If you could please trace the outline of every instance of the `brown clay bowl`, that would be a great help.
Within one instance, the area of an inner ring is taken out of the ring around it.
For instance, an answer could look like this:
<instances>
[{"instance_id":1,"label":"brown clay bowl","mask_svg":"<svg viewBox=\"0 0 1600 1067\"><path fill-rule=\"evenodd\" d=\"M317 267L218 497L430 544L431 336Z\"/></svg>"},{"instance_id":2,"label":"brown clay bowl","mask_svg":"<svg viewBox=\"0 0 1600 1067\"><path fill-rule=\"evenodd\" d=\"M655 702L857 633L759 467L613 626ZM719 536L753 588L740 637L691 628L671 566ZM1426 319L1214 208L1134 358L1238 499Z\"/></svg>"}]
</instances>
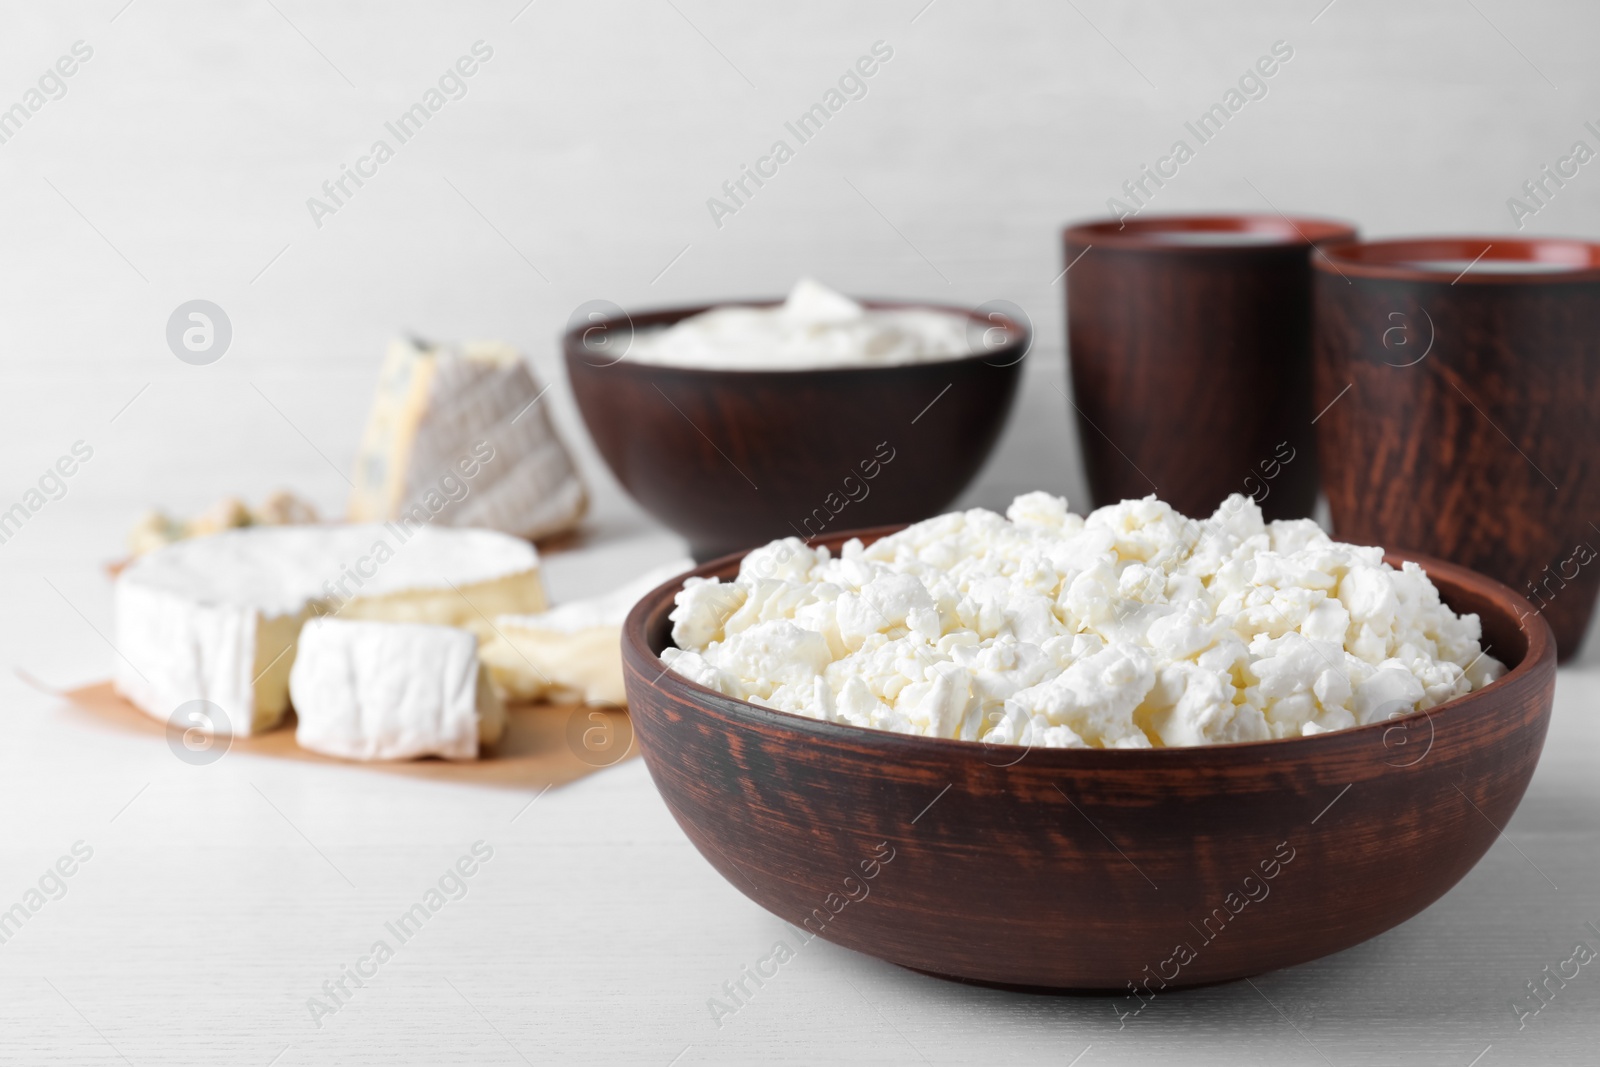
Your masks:
<instances>
[{"instance_id":1,"label":"brown clay bowl","mask_svg":"<svg viewBox=\"0 0 1600 1067\"><path fill-rule=\"evenodd\" d=\"M1316 737L1160 751L1031 749L905 736L810 720L731 699L664 670L656 654L668 644L674 581L645 596L626 619L621 646L633 726L654 783L696 848L731 884L798 930L909 968L965 981L1042 990L1115 990L1129 995L1129 1011L1161 988L1217 983L1312 960L1368 940L1419 913L1455 885L1487 851L1514 813L1535 768L1546 735L1555 679L1555 647L1548 624L1510 589L1460 566L1392 553L1420 562L1454 610L1480 614L1487 644L1512 669L1494 685L1426 712ZM739 561L732 557L700 567L698 575L731 578ZM869 543L889 529L858 533Z\"/></svg>"},{"instance_id":2,"label":"brown clay bowl","mask_svg":"<svg viewBox=\"0 0 1600 1067\"><path fill-rule=\"evenodd\" d=\"M612 318L572 328L562 338L566 367L579 409L600 453L625 490L652 515L688 540L696 559L704 560L786 536L810 538L839 529L916 521L944 510L976 476L998 438L1012 405L1030 335L1027 325L1007 318L1002 322L1009 339L979 355L944 361L884 367L762 371L681 368L630 362L620 355L634 331L668 325L709 308L694 306ZM869 308L932 307L972 318L980 333L994 322L963 308L866 301ZM610 347L591 343L599 335Z\"/></svg>"}]
</instances>

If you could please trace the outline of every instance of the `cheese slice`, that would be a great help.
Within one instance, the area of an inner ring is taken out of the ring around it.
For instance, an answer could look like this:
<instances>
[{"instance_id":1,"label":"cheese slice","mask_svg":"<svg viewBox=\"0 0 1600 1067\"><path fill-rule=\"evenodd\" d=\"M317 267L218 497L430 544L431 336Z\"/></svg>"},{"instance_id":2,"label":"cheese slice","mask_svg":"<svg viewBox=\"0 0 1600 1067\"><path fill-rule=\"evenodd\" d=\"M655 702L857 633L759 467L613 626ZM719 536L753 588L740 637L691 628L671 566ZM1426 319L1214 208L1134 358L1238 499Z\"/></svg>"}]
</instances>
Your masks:
<instances>
[{"instance_id":1,"label":"cheese slice","mask_svg":"<svg viewBox=\"0 0 1600 1067\"><path fill-rule=\"evenodd\" d=\"M352 760L404 760L433 755L451 759L477 759L480 746L498 742L507 720L486 670L477 658L478 638L468 630L436 625L345 620L329 616L310 620L303 628L290 678L290 694L298 721L296 739L301 748Z\"/></svg>"},{"instance_id":2,"label":"cheese slice","mask_svg":"<svg viewBox=\"0 0 1600 1067\"><path fill-rule=\"evenodd\" d=\"M245 528L180 542L139 558L119 573L114 588L116 689L149 715L164 722L181 705L196 698L216 704L227 721L216 732L246 736L277 726L288 706L289 678L301 625L315 615L464 627L482 637L493 633L489 620L506 612L537 611L546 605L535 548L525 541L490 531L386 523Z\"/></svg>"},{"instance_id":3,"label":"cheese slice","mask_svg":"<svg viewBox=\"0 0 1600 1067\"><path fill-rule=\"evenodd\" d=\"M694 568L694 563L686 558L653 569L605 596L572 602L543 613L496 618L493 636L485 641L479 653L508 700L525 701L578 702L601 705L626 706L620 651L621 625L634 604L657 586Z\"/></svg>"},{"instance_id":4,"label":"cheese slice","mask_svg":"<svg viewBox=\"0 0 1600 1067\"><path fill-rule=\"evenodd\" d=\"M554 430L542 390L518 352L499 342L471 343L460 350L398 340L390 345L358 455L348 517L355 522L407 517L410 521L489 528L534 540L573 528L587 509L587 494L570 456Z\"/></svg>"}]
</instances>

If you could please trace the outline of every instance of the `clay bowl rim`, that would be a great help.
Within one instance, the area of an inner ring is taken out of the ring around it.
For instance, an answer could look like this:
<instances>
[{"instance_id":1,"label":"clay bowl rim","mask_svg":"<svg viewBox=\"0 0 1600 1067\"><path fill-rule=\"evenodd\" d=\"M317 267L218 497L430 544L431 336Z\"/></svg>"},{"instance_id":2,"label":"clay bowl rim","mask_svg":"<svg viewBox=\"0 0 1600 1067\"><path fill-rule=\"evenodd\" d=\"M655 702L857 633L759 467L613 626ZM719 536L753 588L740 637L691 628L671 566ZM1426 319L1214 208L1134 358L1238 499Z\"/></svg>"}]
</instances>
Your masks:
<instances>
[{"instance_id":1,"label":"clay bowl rim","mask_svg":"<svg viewBox=\"0 0 1600 1067\"><path fill-rule=\"evenodd\" d=\"M1116 250L1131 250L1190 255L1239 255L1281 252L1285 249L1319 248L1330 242L1348 243L1358 240L1357 225L1332 218L1261 213L1146 215L1124 220L1083 220L1062 227L1064 241ZM1243 233L1268 235L1277 239L1235 244L1207 244L1162 240L1162 235L1175 233Z\"/></svg>"},{"instance_id":2,"label":"clay bowl rim","mask_svg":"<svg viewBox=\"0 0 1600 1067\"><path fill-rule=\"evenodd\" d=\"M1564 237L1451 236L1439 235L1335 242L1320 247L1321 255L1314 258L1314 268L1327 273L1371 279L1474 285L1545 285L1600 281L1600 242ZM1441 269L1418 266L1418 261L1475 260L1492 262L1549 263L1563 268L1512 273Z\"/></svg>"},{"instance_id":3,"label":"clay bowl rim","mask_svg":"<svg viewBox=\"0 0 1600 1067\"><path fill-rule=\"evenodd\" d=\"M702 367L628 360L626 352L609 362L595 363L584 357L589 354L579 340L582 334L597 327L609 331L625 322L630 340L641 329L669 326L697 314L723 307L777 307L785 301L782 297L766 297L648 308L634 315L621 307L621 319L614 315L593 323L572 325L561 335L561 350L570 368L575 362L590 370L604 370L623 365L639 371L674 373L689 376L803 375L811 379L820 375L902 371L908 368L985 364L1001 369L1016 365L1030 353L1034 336L1031 321L1019 321L1011 315L1001 314L1012 337L993 351L905 363L800 367L750 368ZM929 301L849 296L870 310L927 310L947 313L975 322L986 321L975 308Z\"/></svg>"},{"instance_id":4,"label":"clay bowl rim","mask_svg":"<svg viewBox=\"0 0 1600 1067\"><path fill-rule=\"evenodd\" d=\"M1267 758L1282 745L1343 747L1360 734L1373 738L1397 724L1427 716L1436 731L1443 725L1435 720L1443 714L1455 719L1491 710L1501 689L1556 664L1553 632L1531 603L1504 584L1461 565L1405 550L1385 550L1386 563L1415 562L1432 578L1435 573L1478 594L1514 621L1528 645L1520 661L1492 684L1439 705L1352 728L1315 735L1218 744L1140 749L1052 748L923 737L823 721L729 697L670 671L651 647L647 636L654 619L670 611L672 598L688 577L709 577L738 564L752 549L719 557L666 581L641 598L628 613L622 629L625 675L629 660L662 667L648 688L676 693L689 705L711 707L745 723L786 729L818 740L880 745L888 755L954 760L1014 749L1034 763L1069 770L1135 770L1207 765ZM906 528L905 523L838 532L818 541L834 546L856 537L867 544Z\"/></svg>"}]
</instances>

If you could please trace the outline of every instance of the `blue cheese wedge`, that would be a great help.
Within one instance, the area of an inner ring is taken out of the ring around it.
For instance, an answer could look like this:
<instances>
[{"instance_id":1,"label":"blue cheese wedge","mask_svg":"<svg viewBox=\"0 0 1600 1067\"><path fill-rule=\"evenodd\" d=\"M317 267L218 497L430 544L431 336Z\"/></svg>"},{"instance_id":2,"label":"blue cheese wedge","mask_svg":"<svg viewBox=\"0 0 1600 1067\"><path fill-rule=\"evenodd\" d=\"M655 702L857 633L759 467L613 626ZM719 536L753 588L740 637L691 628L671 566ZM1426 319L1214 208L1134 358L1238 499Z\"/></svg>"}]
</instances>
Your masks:
<instances>
[{"instance_id":1,"label":"blue cheese wedge","mask_svg":"<svg viewBox=\"0 0 1600 1067\"><path fill-rule=\"evenodd\" d=\"M587 508L586 490L549 417L547 404L539 402L544 392L517 351L499 342L471 343L459 349L398 340L390 345L358 454L348 518L354 522L402 518L451 526L483 527L537 541L575 527Z\"/></svg>"},{"instance_id":2,"label":"blue cheese wedge","mask_svg":"<svg viewBox=\"0 0 1600 1067\"><path fill-rule=\"evenodd\" d=\"M465 629L425 624L360 621L327 617L310 620L303 629L290 679L290 697L298 719L296 742L308 750L350 760L403 760L431 756L462 760L476 759L481 746L496 743L505 729L506 713L478 656L478 637Z\"/></svg>"}]
</instances>

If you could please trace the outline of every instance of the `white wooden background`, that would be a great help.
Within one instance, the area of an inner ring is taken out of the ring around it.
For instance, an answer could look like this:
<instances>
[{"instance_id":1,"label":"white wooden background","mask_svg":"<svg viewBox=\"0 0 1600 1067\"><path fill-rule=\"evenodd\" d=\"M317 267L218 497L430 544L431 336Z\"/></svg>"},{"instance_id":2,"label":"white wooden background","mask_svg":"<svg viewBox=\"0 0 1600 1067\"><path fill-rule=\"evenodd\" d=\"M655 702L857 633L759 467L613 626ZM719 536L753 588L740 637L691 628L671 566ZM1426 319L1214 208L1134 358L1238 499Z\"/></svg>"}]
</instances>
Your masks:
<instances>
[{"instance_id":1,"label":"white wooden background","mask_svg":"<svg viewBox=\"0 0 1600 1067\"><path fill-rule=\"evenodd\" d=\"M1064 401L1057 225L1093 214L1279 39L1295 56L1158 197L1152 210L1296 210L1353 218L1370 234L1512 231L1506 200L1600 119L1593 51L1600 10L1574 2L1028 3L739 4L711 1L420 3L102 1L2 8L0 107L8 107L80 39L94 54L0 149L0 509L81 439L94 457L0 552L0 659L53 686L80 685L108 674L109 588L102 571L138 512L155 503L182 510L286 485L337 511L383 342L396 329L509 338L556 384L548 400L597 491L591 548L550 561L558 598L597 591L621 573L674 557L682 547L619 494L584 439L556 362L554 339L577 304L605 298L627 307L781 291L803 271L852 292L1023 305L1040 335L1017 418L967 502L996 506L1024 487L1084 495ZM1165 997L1120 1031L1109 1001L1019 996L938 983L817 942L719 1029L705 1003L784 930L710 870L675 827L637 760L542 797L255 759L235 751L208 768L185 766L161 745L95 729L10 671L0 675L0 908L18 900L79 839L94 855L0 952L0 1060L95 1063L959 1063L1594 1063L1600 976L1587 968L1520 1031L1507 1003L1600 919L1598 664L1590 652L1561 673L1551 745L1509 834L1450 896L1402 928L1334 958L1241 984ZM305 1003L476 840L496 849L463 900L450 904L336 1015L313 1026ZM736 216L715 227L704 203L880 39L895 56ZM304 203L480 39L494 56L338 213L315 226ZM220 303L235 328L232 348L210 367L180 364L162 339L169 313L193 297ZM1527 222L1528 233L1596 233L1600 176L1584 170Z\"/></svg>"}]
</instances>

